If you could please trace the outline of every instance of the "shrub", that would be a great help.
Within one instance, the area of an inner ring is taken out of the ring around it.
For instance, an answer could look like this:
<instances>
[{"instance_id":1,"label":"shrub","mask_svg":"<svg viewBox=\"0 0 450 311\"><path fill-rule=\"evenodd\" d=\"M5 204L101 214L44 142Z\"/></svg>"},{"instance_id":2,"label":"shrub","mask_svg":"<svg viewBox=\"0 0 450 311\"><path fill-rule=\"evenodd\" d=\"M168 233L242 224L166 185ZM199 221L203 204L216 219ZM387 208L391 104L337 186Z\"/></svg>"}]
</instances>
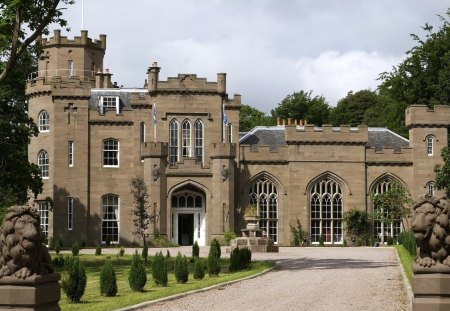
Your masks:
<instances>
[{"instance_id":1,"label":"shrub","mask_svg":"<svg viewBox=\"0 0 450 311\"><path fill-rule=\"evenodd\" d=\"M110 247L111 243L111 239L109 235L106 235L105 242L106 247Z\"/></svg>"},{"instance_id":2,"label":"shrub","mask_svg":"<svg viewBox=\"0 0 450 311\"><path fill-rule=\"evenodd\" d=\"M224 234L223 239L226 244L226 245L230 245L230 241L236 238L236 233L233 231L229 229L228 229L224 231Z\"/></svg>"},{"instance_id":3,"label":"shrub","mask_svg":"<svg viewBox=\"0 0 450 311\"><path fill-rule=\"evenodd\" d=\"M86 248L87 244L88 243L84 240L82 240L81 243L81 249Z\"/></svg>"},{"instance_id":4,"label":"shrub","mask_svg":"<svg viewBox=\"0 0 450 311\"><path fill-rule=\"evenodd\" d=\"M52 264L55 266L59 267L63 267L64 265L64 258L61 254L57 254L55 258L52 260Z\"/></svg>"},{"instance_id":5,"label":"shrub","mask_svg":"<svg viewBox=\"0 0 450 311\"><path fill-rule=\"evenodd\" d=\"M167 260L168 259L171 258L171 255L169 250L167 250L166 255Z\"/></svg>"},{"instance_id":6,"label":"shrub","mask_svg":"<svg viewBox=\"0 0 450 311\"><path fill-rule=\"evenodd\" d=\"M219 247L218 247L214 245L214 241L217 242L214 238L209 251L208 260L208 272L209 276L216 276L219 274L220 270L220 254L218 250L219 249L220 251L220 244Z\"/></svg>"},{"instance_id":7,"label":"shrub","mask_svg":"<svg viewBox=\"0 0 450 311\"><path fill-rule=\"evenodd\" d=\"M72 245L72 252L73 256L78 256L80 248L79 247L79 246L77 242L74 242Z\"/></svg>"},{"instance_id":8,"label":"shrub","mask_svg":"<svg viewBox=\"0 0 450 311\"><path fill-rule=\"evenodd\" d=\"M221 256L221 250L220 243L215 239L214 238L210 245L210 248L215 248L216 250L216 252L219 259Z\"/></svg>"},{"instance_id":9,"label":"shrub","mask_svg":"<svg viewBox=\"0 0 450 311\"><path fill-rule=\"evenodd\" d=\"M193 278L197 280L201 280L204 278L205 274L205 266L202 260L198 258L195 259L194 268L194 273Z\"/></svg>"},{"instance_id":10,"label":"shrub","mask_svg":"<svg viewBox=\"0 0 450 311\"><path fill-rule=\"evenodd\" d=\"M147 243L145 240L142 251L141 256L144 260L144 262L147 262L148 258L148 248Z\"/></svg>"},{"instance_id":11,"label":"shrub","mask_svg":"<svg viewBox=\"0 0 450 311\"><path fill-rule=\"evenodd\" d=\"M61 278L61 286L68 299L72 303L78 303L83 295L86 287L87 279L84 266L77 256L66 256L65 261L65 268Z\"/></svg>"},{"instance_id":12,"label":"shrub","mask_svg":"<svg viewBox=\"0 0 450 311\"><path fill-rule=\"evenodd\" d=\"M188 281L189 273L188 266L188 262L185 256L181 256L180 252L179 251L176 257L174 267L174 271L175 277L178 283L184 284Z\"/></svg>"},{"instance_id":13,"label":"shrub","mask_svg":"<svg viewBox=\"0 0 450 311\"><path fill-rule=\"evenodd\" d=\"M401 233L400 234L398 238L398 242L403 245L403 246L412 256L416 256L416 244L413 233L412 231L405 231Z\"/></svg>"},{"instance_id":14,"label":"shrub","mask_svg":"<svg viewBox=\"0 0 450 311\"><path fill-rule=\"evenodd\" d=\"M390 236L388 236L387 239L387 245L390 246L394 244L394 239Z\"/></svg>"},{"instance_id":15,"label":"shrub","mask_svg":"<svg viewBox=\"0 0 450 311\"><path fill-rule=\"evenodd\" d=\"M195 241L192 247L192 257L199 257L199 246L197 242L198 241Z\"/></svg>"},{"instance_id":16,"label":"shrub","mask_svg":"<svg viewBox=\"0 0 450 311\"><path fill-rule=\"evenodd\" d=\"M125 251L124 247L122 246L120 246L119 251L119 256L123 257L122 256L124 255Z\"/></svg>"},{"instance_id":17,"label":"shrub","mask_svg":"<svg viewBox=\"0 0 450 311\"><path fill-rule=\"evenodd\" d=\"M234 272L239 270L239 248L236 248L232 250L230 254L230 261L229 270L230 272Z\"/></svg>"},{"instance_id":18,"label":"shrub","mask_svg":"<svg viewBox=\"0 0 450 311\"><path fill-rule=\"evenodd\" d=\"M320 235L319 240L319 244L320 246L324 246L324 240L325 242L324 237L323 235Z\"/></svg>"},{"instance_id":19,"label":"shrub","mask_svg":"<svg viewBox=\"0 0 450 311\"><path fill-rule=\"evenodd\" d=\"M152 276L156 285L167 286L168 281L168 277L167 266L166 260L161 251L155 255L152 265Z\"/></svg>"},{"instance_id":20,"label":"shrub","mask_svg":"<svg viewBox=\"0 0 450 311\"><path fill-rule=\"evenodd\" d=\"M136 250L132 257L131 266L128 279L130 288L134 291L143 291L143 289L147 281L147 277L145 267L141 260L139 255L138 254Z\"/></svg>"},{"instance_id":21,"label":"shrub","mask_svg":"<svg viewBox=\"0 0 450 311\"><path fill-rule=\"evenodd\" d=\"M290 229L293 240L292 241L293 246L300 246L306 243L308 234L306 230L303 230L303 229L299 220L298 218L297 221L296 226L290 224Z\"/></svg>"},{"instance_id":22,"label":"shrub","mask_svg":"<svg viewBox=\"0 0 450 311\"><path fill-rule=\"evenodd\" d=\"M61 250L61 243L58 239L55 243L54 249L55 249L56 254L59 254Z\"/></svg>"},{"instance_id":23,"label":"shrub","mask_svg":"<svg viewBox=\"0 0 450 311\"><path fill-rule=\"evenodd\" d=\"M347 232L350 237L352 242L358 246L365 245L367 240L368 234L368 230L371 224L368 213L365 211L354 208L351 209L344 213L343 219Z\"/></svg>"},{"instance_id":24,"label":"shrub","mask_svg":"<svg viewBox=\"0 0 450 311\"><path fill-rule=\"evenodd\" d=\"M97 245L96 248L95 252L95 256L97 256L101 255L102 251L102 249L100 245Z\"/></svg>"},{"instance_id":25,"label":"shrub","mask_svg":"<svg viewBox=\"0 0 450 311\"><path fill-rule=\"evenodd\" d=\"M53 250L55 246L55 242L53 238L54 237L49 237L48 240L48 248L51 250Z\"/></svg>"},{"instance_id":26,"label":"shrub","mask_svg":"<svg viewBox=\"0 0 450 311\"><path fill-rule=\"evenodd\" d=\"M100 291L101 295L108 297L112 297L116 296L117 292L117 285L116 274L112 264L110 260L106 260L104 265L100 274Z\"/></svg>"},{"instance_id":27,"label":"shrub","mask_svg":"<svg viewBox=\"0 0 450 311\"><path fill-rule=\"evenodd\" d=\"M251 259L252 255L251 250L246 247L241 249L240 248L238 256L239 258L239 268L241 269L245 269L249 268L251 261Z\"/></svg>"}]
</instances>

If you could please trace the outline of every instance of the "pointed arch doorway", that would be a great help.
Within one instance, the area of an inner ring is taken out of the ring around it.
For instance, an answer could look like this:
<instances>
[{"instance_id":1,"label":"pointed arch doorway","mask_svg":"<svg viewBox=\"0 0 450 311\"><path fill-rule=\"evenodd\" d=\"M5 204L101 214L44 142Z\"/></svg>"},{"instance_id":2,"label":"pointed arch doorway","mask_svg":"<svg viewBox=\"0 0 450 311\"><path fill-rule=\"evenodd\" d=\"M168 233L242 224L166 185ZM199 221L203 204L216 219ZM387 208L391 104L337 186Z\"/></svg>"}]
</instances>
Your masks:
<instances>
[{"instance_id":1,"label":"pointed arch doorway","mask_svg":"<svg viewBox=\"0 0 450 311\"><path fill-rule=\"evenodd\" d=\"M176 191L171 196L171 202L172 242L184 246L193 245L197 240L198 246L205 246L206 235L205 194L200 190L193 187L186 187Z\"/></svg>"}]
</instances>

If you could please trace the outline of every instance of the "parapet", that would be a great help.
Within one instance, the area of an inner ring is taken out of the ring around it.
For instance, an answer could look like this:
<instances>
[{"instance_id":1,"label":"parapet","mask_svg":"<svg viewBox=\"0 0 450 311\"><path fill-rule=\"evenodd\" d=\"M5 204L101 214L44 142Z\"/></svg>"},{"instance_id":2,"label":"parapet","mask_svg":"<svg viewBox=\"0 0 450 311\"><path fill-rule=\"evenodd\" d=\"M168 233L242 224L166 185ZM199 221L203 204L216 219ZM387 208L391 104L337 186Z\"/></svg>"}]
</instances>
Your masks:
<instances>
[{"instance_id":1,"label":"parapet","mask_svg":"<svg viewBox=\"0 0 450 311\"><path fill-rule=\"evenodd\" d=\"M148 78L147 86L150 93L159 92L168 92L185 93L189 92L194 93L214 93L222 95L226 94L226 73L217 73L217 82L208 82L206 78L201 78L194 74L180 74L176 77L170 77L165 81L159 81L159 76L160 68L155 61L147 70Z\"/></svg>"},{"instance_id":2,"label":"parapet","mask_svg":"<svg viewBox=\"0 0 450 311\"><path fill-rule=\"evenodd\" d=\"M212 143L211 146L211 151L210 156L212 159L221 158L235 158L237 153L236 152L236 144L224 143Z\"/></svg>"},{"instance_id":3,"label":"parapet","mask_svg":"<svg viewBox=\"0 0 450 311\"><path fill-rule=\"evenodd\" d=\"M333 127L330 125L323 125L322 127L318 127L308 124L303 126L289 125L285 126L285 139L287 144L309 143L312 144L366 144L368 141L368 130L367 126L353 127L343 125L340 127Z\"/></svg>"},{"instance_id":4,"label":"parapet","mask_svg":"<svg viewBox=\"0 0 450 311\"><path fill-rule=\"evenodd\" d=\"M58 29L54 31L54 35L48 39L41 39L43 38L38 39L45 49L54 46L87 46L91 48L95 48L103 50L106 50L106 35L102 34L99 37L99 39L93 40L88 37L88 30L81 30L81 36L76 36L71 40L64 36L61 36L61 31Z\"/></svg>"},{"instance_id":5,"label":"parapet","mask_svg":"<svg viewBox=\"0 0 450 311\"><path fill-rule=\"evenodd\" d=\"M55 75L51 80L41 77L32 80L28 80L26 84L26 95L30 97L36 95L44 93L52 94L52 96L57 97L90 98L91 83L79 77L72 77L72 79L67 80Z\"/></svg>"},{"instance_id":6,"label":"parapet","mask_svg":"<svg viewBox=\"0 0 450 311\"><path fill-rule=\"evenodd\" d=\"M415 127L447 127L450 123L450 106L444 105L435 105L434 108L430 108L424 105L411 105L406 109L405 116L405 123L408 128Z\"/></svg>"}]
</instances>

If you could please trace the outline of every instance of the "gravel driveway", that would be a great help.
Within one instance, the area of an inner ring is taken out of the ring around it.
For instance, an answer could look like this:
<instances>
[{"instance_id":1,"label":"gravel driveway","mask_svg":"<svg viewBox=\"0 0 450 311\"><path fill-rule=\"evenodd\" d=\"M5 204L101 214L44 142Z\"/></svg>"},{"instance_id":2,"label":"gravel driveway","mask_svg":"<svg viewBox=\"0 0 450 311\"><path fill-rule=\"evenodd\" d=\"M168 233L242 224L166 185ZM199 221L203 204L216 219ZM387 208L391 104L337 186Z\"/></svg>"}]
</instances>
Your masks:
<instances>
[{"instance_id":1,"label":"gravel driveway","mask_svg":"<svg viewBox=\"0 0 450 311\"><path fill-rule=\"evenodd\" d=\"M206 310L211 311L218 310L312 310L316 311L327 310L337 311L342 310L368 311L372 310L395 311L408 310L407 296L402 281L400 269L396 260L395 249L391 248L362 248L313 247L309 248L280 248L280 252L276 254L253 254L253 260L272 259L277 262L277 268L261 276L217 288L209 291L192 294L176 300L158 303L140 310Z\"/></svg>"}]
</instances>

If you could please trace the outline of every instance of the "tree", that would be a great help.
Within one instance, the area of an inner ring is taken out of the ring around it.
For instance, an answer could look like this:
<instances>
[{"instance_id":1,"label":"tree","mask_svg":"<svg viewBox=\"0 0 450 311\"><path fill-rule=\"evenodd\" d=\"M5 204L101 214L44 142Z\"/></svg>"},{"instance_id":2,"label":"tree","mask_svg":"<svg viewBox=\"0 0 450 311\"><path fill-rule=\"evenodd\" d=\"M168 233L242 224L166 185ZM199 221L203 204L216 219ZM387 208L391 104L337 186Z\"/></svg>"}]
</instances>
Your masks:
<instances>
[{"instance_id":1,"label":"tree","mask_svg":"<svg viewBox=\"0 0 450 311\"><path fill-rule=\"evenodd\" d=\"M243 132L247 132L251 130L257 126L266 126L275 125L274 119L268 116L263 112L259 110L248 105L241 105L239 120L239 131Z\"/></svg>"},{"instance_id":2,"label":"tree","mask_svg":"<svg viewBox=\"0 0 450 311\"><path fill-rule=\"evenodd\" d=\"M357 241L357 245L365 245L366 240L368 231L370 225L368 212L360 210L353 208L344 213L343 219L347 229L347 233L351 236L352 241Z\"/></svg>"},{"instance_id":3,"label":"tree","mask_svg":"<svg viewBox=\"0 0 450 311\"><path fill-rule=\"evenodd\" d=\"M157 221L157 217L155 213L151 214L148 213L148 193L147 186L144 180L140 177L135 177L130 180L131 191L133 198L134 204L135 204L130 213L134 217L133 220L135 231L133 231L133 234L141 237L143 241L144 245L146 245L146 239L149 235L148 230L150 223L153 223Z\"/></svg>"},{"instance_id":4,"label":"tree","mask_svg":"<svg viewBox=\"0 0 450 311\"><path fill-rule=\"evenodd\" d=\"M373 218L385 223L391 223L397 220L402 220L401 223L404 231L405 227L404 222L411 214L411 210L410 206L413 202L408 196L406 189L397 183L393 183L388 190L380 194L372 194L372 199L374 207L374 212Z\"/></svg>"},{"instance_id":5,"label":"tree","mask_svg":"<svg viewBox=\"0 0 450 311\"><path fill-rule=\"evenodd\" d=\"M28 195L36 197L42 190L43 184L40 175L40 171L37 165L29 163L27 150L30 138L38 135L38 129L34 122L27 114L28 107L25 95L25 84L24 82L29 74L33 69L33 54L27 51L22 56L7 78L0 85L0 211L6 211L7 208L15 204L24 204L29 199Z\"/></svg>"},{"instance_id":6,"label":"tree","mask_svg":"<svg viewBox=\"0 0 450 311\"><path fill-rule=\"evenodd\" d=\"M445 164L441 165L436 165L435 169L434 170L436 174L436 181L435 183L436 189L443 190L444 190L448 198L450 198L450 151L448 147L446 147L441 150L441 156Z\"/></svg>"},{"instance_id":7,"label":"tree","mask_svg":"<svg viewBox=\"0 0 450 311\"><path fill-rule=\"evenodd\" d=\"M375 92L368 90L362 90L355 93L352 91L348 92L347 96L339 100L339 101L336 107L331 109L330 114L330 121L334 126L338 126L342 124L345 124L353 126L357 126L364 123L364 115L367 110L371 107L376 105L378 100L378 96Z\"/></svg>"},{"instance_id":8,"label":"tree","mask_svg":"<svg viewBox=\"0 0 450 311\"><path fill-rule=\"evenodd\" d=\"M440 16L442 23L438 30L434 32L432 26L426 23L422 28L425 33L425 38L421 38L417 35L413 34L411 35L416 44L412 49L406 52L406 58L390 72L384 72L380 74L379 78L382 82L379 87L381 95L385 95L389 97L397 103L398 109L391 111L397 114L397 118L401 123L404 133L404 111L407 106L411 104L424 104L432 108L435 104L450 105L450 24L444 17ZM450 16L450 9L445 15Z\"/></svg>"},{"instance_id":9,"label":"tree","mask_svg":"<svg viewBox=\"0 0 450 311\"><path fill-rule=\"evenodd\" d=\"M312 91L306 92L302 91L293 93L282 100L275 109L271 110L271 114L273 118L279 117L285 119L289 118L292 120L307 120L308 123L320 126L329 121L329 114L330 108L323 96L318 96L312 97Z\"/></svg>"},{"instance_id":10,"label":"tree","mask_svg":"<svg viewBox=\"0 0 450 311\"><path fill-rule=\"evenodd\" d=\"M0 58L3 62L0 62L0 84L3 84L21 58L27 51L35 40L42 34L48 34L48 25L55 23L63 27L67 27L67 22L62 17L62 8L57 9L60 3L68 5L73 4L74 0L42 0L38 1L18 0L3 0L0 5Z\"/></svg>"}]
</instances>

